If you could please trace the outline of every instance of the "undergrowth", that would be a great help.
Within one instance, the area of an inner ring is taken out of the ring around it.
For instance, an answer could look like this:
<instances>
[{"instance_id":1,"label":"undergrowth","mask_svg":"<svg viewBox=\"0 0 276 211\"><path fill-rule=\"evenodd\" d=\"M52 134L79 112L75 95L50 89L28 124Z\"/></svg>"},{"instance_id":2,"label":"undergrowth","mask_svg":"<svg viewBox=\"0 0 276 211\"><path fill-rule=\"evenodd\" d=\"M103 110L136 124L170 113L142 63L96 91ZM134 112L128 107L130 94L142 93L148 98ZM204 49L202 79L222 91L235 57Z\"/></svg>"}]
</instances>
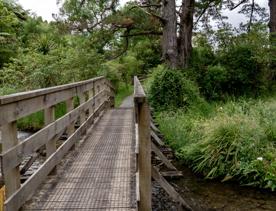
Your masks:
<instances>
[{"instance_id":1,"label":"undergrowth","mask_svg":"<svg viewBox=\"0 0 276 211\"><path fill-rule=\"evenodd\" d=\"M232 180L240 181L240 184L272 189L276 190L276 102L275 98L270 98L265 100L251 100L247 99L236 101L230 101L225 104L213 104L204 110L195 107L191 108L187 111L179 110L172 112L160 112L157 116L157 120L168 144L175 149L178 158L190 166L194 171L202 174L209 179L218 178L223 181Z\"/></svg>"}]
</instances>

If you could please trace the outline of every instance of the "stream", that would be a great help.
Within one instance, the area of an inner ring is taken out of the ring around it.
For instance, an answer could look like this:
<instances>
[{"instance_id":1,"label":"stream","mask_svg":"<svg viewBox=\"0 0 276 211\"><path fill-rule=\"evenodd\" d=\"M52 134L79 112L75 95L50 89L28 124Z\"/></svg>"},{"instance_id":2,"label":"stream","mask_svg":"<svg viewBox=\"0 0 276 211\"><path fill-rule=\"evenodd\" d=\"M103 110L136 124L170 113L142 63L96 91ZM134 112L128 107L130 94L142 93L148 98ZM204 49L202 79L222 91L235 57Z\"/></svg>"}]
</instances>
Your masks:
<instances>
[{"instance_id":1,"label":"stream","mask_svg":"<svg viewBox=\"0 0 276 211\"><path fill-rule=\"evenodd\" d=\"M175 165L183 172L183 177L177 179L169 180L170 182L181 195L186 202L196 211L256 211L276 211L276 192L244 186L241 186L234 182L222 183L220 181L206 180L202 177L195 174L186 166ZM163 197L154 193L154 211L177 210L176 205L171 201L163 190L160 190L157 184L153 183L153 192L159 190Z\"/></svg>"}]
</instances>

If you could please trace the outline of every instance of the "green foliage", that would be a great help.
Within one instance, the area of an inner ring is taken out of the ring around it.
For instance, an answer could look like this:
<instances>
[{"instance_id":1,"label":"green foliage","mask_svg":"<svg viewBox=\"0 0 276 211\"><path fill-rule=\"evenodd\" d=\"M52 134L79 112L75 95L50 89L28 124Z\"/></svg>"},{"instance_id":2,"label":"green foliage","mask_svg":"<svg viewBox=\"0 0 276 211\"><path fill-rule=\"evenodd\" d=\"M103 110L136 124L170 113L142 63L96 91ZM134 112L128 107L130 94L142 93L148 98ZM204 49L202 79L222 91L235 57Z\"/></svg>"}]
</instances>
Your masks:
<instances>
[{"instance_id":1,"label":"green foliage","mask_svg":"<svg viewBox=\"0 0 276 211\"><path fill-rule=\"evenodd\" d=\"M189 76L195 79L198 83L202 94L209 100L225 100L229 96L249 96L256 97L270 89L273 82L273 70L270 69L271 54L270 47L269 38L266 26L260 24L256 24L252 26L250 33L239 34L235 35L228 29L223 30L221 29L216 32L214 47L212 48L210 44L213 41L208 40L206 35L198 34L195 40L195 46L192 58L191 67L187 72Z\"/></svg>"},{"instance_id":2,"label":"green foliage","mask_svg":"<svg viewBox=\"0 0 276 211\"><path fill-rule=\"evenodd\" d=\"M127 84L120 83L116 92L115 99L115 107L119 107L125 98L133 94L133 86L128 84L126 85Z\"/></svg>"},{"instance_id":3,"label":"green foliage","mask_svg":"<svg viewBox=\"0 0 276 211\"><path fill-rule=\"evenodd\" d=\"M198 88L193 82L184 77L184 75L179 71L171 70L167 69L162 66L158 66L153 72L152 77L152 82L149 89L149 99L153 108L157 110L171 109L182 108L186 108L195 104L203 102L203 101L200 97Z\"/></svg>"},{"instance_id":4,"label":"green foliage","mask_svg":"<svg viewBox=\"0 0 276 211\"><path fill-rule=\"evenodd\" d=\"M194 110L171 112L170 113L164 112L159 114L157 119L161 130L169 144L176 150L179 158L189 164L193 170L202 174L208 179L219 178L223 181L231 180L236 180L245 185L249 185L272 189L276 189L276 138L275 134L276 128L275 124L276 120L276 102L274 98L263 100L242 100L238 102L234 102L230 101L224 105L213 105L211 110L206 113L199 112Z\"/></svg>"}]
</instances>

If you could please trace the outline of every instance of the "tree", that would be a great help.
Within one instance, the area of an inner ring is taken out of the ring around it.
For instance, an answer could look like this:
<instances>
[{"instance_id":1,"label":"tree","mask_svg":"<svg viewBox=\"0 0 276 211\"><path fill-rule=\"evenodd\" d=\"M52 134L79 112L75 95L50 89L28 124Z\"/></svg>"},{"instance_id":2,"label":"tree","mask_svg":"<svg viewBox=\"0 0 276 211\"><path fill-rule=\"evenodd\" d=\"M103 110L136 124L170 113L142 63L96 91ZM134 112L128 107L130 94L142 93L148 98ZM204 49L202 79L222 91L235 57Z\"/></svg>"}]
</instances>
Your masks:
<instances>
[{"instance_id":1,"label":"tree","mask_svg":"<svg viewBox=\"0 0 276 211\"><path fill-rule=\"evenodd\" d=\"M275 33L276 31L276 0L269 0L270 16L270 20L269 25L270 31L271 33Z\"/></svg>"},{"instance_id":2,"label":"tree","mask_svg":"<svg viewBox=\"0 0 276 211\"><path fill-rule=\"evenodd\" d=\"M194 15L194 0L182 0L182 5L177 5L175 0L145 0L137 2L131 2L127 5L122 10L118 10L118 1L111 0L102 2L101 6L98 6L99 4L92 0L66 0L63 6L63 12L72 22L72 27L80 31L85 32L93 33L98 30L105 30L111 32L116 38L116 33L125 38L125 47L122 52L126 52L129 42L129 38L136 36L149 36L151 35L158 36L162 35L161 42L163 59L171 69L184 68L188 66L188 62L191 55L192 45L193 13ZM138 13L143 14L144 18L140 18L145 22L143 23L139 20L134 18ZM155 23L153 24L145 24L147 23Z\"/></svg>"}]
</instances>

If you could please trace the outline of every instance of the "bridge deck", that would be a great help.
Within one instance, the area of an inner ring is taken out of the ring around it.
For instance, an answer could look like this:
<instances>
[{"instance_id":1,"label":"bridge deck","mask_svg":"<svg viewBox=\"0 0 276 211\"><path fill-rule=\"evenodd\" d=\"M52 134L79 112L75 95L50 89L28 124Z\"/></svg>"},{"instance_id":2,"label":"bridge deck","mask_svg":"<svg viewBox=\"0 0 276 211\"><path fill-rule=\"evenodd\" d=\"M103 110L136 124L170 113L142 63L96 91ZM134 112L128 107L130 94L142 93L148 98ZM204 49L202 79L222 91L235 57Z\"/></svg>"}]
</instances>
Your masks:
<instances>
[{"instance_id":1,"label":"bridge deck","mask_svg":"<svg viewBox=\"0 0 276 211\"><path fill-rule=\"evenodd\" d=\"M26 205L23 210L114 210L136 210L137 206L136 202L135 161L135 146L133 116L133 109L123 108L108 110L94 127L91 133L86 140L80 147L74 158L69 163L62 172L57 175L59 181L55 181L50 188L45 191L41 190L33 198L37 197L36 201Z\"/></svg>"}]
</instances>

